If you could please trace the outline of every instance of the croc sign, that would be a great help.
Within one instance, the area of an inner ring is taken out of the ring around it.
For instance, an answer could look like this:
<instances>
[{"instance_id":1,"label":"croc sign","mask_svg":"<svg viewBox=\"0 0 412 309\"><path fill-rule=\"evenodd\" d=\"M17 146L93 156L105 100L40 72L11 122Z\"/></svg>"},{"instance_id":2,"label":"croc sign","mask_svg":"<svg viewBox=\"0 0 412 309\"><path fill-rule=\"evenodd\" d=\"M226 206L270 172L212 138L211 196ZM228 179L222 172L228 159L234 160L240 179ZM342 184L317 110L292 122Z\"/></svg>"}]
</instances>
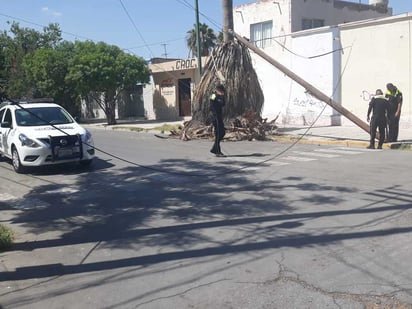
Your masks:
<instances>
[{"instance_id":1,"label":"croc sign","mask_svg":"<svg viewBox=\"0 0 412 309\"><path fill-rule=\"evenodd\" d=\"M177 70L194 69L197 68L197 59L195 58L191 58L193 59L189 59L183 60L185 59L176 60L175 67L176 71Z\"/></svg>"}]
</instances>

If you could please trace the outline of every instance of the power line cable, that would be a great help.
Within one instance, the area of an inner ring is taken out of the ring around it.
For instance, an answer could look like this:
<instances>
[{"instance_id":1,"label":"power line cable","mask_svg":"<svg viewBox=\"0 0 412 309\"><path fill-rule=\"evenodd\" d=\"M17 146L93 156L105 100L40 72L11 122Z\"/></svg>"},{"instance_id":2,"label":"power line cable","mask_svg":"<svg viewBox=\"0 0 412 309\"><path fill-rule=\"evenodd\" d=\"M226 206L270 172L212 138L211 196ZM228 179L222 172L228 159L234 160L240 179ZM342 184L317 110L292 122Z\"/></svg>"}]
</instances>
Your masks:
<instances>
[{"instance_id":1,"label":"power line cable","mask_svg":"<svg viewBox=\"0 0 412 309\"><path fill-rule=\"evenodd\" d=\"M44 28L47 26L37 23L24 19L12 16L6 14L0 13L0 17L1 16L24 22L28 24L34 25L38 27ZM94 40L87 37L69 32L65 31L60 31L63 33L72 36L76 38L81 38L87 40L94 41Z\"/></svg>"},{"instance_id":2,"label":"power line cable","mask_svg":"<svg viewBox=\"0 0 412 309\"><path fill-rule=\"evenodd\" d=\"M150 48L148 44L139 30L137 26L132 18L129 13L122 0L119 0L119 1L127 16L129 20L133 26L135 30L138 34L144 43L146 47L149 51L153 58L154 56L154 54Z\"/></svg>"},{"instance_id":3,"label":"power line cable","mask_svg":"<svg viewBox=\"0 0 412 309\"><path fill-rule=\"evenodd\" d=\"M119 160L130 164L136 166L150 170L164 173L187 176L200 177L216 177L237 172L248 168L252 166L257 166L272 160L280 156L285 153L296 145L307 133L314 125L323 113L326 107L326 102L324 107L310 127L292 144L277 154L265 160L254 163L247 164L246 166L231 170L220 173L213 173L213 175L208 174L204 173L199 174L197 173L185 173L173 172L165 170L154 168L136 163L117 156L98 148L94 146L88 145L96 150ZM120 3L133 26L136 31L139 35L152 55L153 53L137 27L123 3L122 0L119 0ZM175 0L178 2L194 10L194 7L184 0ZM65 134L70 135L64 131L52 124L49 124L53 127ZM332 94L334 94L336 90L338 85L337 84ZM0 15L10 17L12 16L5 15L0 13ZM202 16L206 16L203 13ZM22 20L26 22L26 20ZM35 24L39 26L39 24Z\"/></svg>"}]
</instances>

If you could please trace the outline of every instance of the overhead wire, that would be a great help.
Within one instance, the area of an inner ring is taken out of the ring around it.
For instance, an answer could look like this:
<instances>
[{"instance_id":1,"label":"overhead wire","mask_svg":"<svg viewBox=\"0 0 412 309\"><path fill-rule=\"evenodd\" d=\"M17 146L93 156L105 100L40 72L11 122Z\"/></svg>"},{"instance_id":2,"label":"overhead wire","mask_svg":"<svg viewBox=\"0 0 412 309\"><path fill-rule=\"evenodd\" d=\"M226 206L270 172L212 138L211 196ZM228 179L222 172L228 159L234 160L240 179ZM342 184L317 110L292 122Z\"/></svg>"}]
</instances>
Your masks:
<instances>
[{"instance_id":1,"label":"overhead wire","mask_svg":"<svg viewBox=\"0 0 412 309\"><path fill-rule=\"evenodd\" d=\"M133 26L136 32L137 32L141 39L144 43L146 47L149 51L152 56L154 55L153 51L150 48L148 44L142 34L139 30L137 26L132 18L129 13L122 0L119 0L119 1L127 16L129 20Z\"/></svg>"},{"instance_id":2,"label":"overhead wire","mask_svg":"<svg viewBox=\"0 0 412 309\"><path fill-rule=\"evenodd\" d=\"M30 21L29 20L17 17L16 17L2 13L0 13L0 16L6 17L15 20L21 21L28 24L34 25L38 27L44 28L47 27L41 24ZM65 31L60 31L63 33L72 36L76 38L81 38L87 40L93 41L93 40L87 37L69 32Z\"/></svg>"},{"instance_id":3,"label":"overhead wire","mask_svg":"<svg viewBox=\"0 0 412 309\"><path fill-rule=\"evenodd\" d=\"M87 145L94 148L95 150L105 154L123 162L149 170L163 173L179 175L183 176L200 177L216 177L228 174L235 173L248 168L266 163L277 158L288 151L296 145L307 133L315 124L321 116L326 108L327 104L325 103L323 108L315 119L312 123L301 136L297 139L290 145L283 150L267 159L252 163L246 165L242 167L236 168L220 173L215 173L211 174L205 173L194 173L170 171L162 169L155 168L137 163L123 158L110 153L99 148L93 145ZM144 45L150 52L153 55L152 51L129 13L122 0L119 1L122 7L136 32L137 32L144 43ZM175 0L182 4L191 9L196 9L190 4L184 0ZM309 57L305 57L311 59L329 54L336 51L340 50L342 49L339 49L320 55ZM335 87L332 96L333 96L341 80L343 73L342 71L339 81ZM51 126L68 135L68 133L56 127L52 123ZM288 51L296 55L298 55L287 49L282 43L276 42L282 45ZM14 17L0 13L0 15L13 18ZM26 22L31 23L31 22L21 19L22 21ZM32 22L39 27L40 25ZM81 36L74 35L76 34L70 34L79 37ZM202 16L206 16L203 13ZM69 34L68 32L63 32Z\"/></svg>"}]
</instances>

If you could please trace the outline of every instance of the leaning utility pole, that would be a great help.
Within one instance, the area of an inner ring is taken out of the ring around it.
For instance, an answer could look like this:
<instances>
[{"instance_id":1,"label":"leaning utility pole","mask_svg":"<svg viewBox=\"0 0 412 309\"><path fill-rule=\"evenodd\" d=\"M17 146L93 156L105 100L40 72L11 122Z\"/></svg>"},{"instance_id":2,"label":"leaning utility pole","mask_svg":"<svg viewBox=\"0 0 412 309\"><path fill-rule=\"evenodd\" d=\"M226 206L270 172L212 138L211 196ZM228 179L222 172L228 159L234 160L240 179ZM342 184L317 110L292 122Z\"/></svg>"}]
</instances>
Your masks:
<instances>
[{"instance_id":1,"label":"leaning utility pole","mask_svg":"<svg viewBox=\"0 0 412 309\"><path fill-rule=\"evenodd\" d=\"M236 39L274 66L286 75L306 89L311 95L320 100L324 102L330 106L335 110L350 120L358 126L364 130L369 133L370 129L369 125L363 121L355 115L336 102L325 94L303 79L294 73L274 59L269 56L261 50L247 40L236 33L232 32Z\"/></svg>"}]
</instances>

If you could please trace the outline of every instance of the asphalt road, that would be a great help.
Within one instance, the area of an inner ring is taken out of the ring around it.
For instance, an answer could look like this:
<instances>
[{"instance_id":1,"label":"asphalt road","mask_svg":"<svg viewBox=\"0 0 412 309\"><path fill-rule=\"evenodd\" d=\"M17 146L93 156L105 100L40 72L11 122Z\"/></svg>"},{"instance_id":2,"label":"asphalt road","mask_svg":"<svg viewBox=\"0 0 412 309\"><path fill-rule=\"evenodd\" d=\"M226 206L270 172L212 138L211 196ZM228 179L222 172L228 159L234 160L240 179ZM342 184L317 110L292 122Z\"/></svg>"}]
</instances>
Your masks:
<instances>
[{"instance_id":1,"label":"asphalt road","mask_svg":"<svg viewBox=\"0 0 412 309\"><path fill-rule=\"evenodd\" d=\"M11 226L16 232L16 242L13 250L0 253L0 307L9 308L300 308L412 308L412 270L411 266L412 205L411 152L393 150L373 151L362 148L349 148L336 145L308 145L279 142L226 142L221 145L227 157L218 159L210 154L211 141L184 141L156 138L152 134L101 130L94 130L98 156L90 170L71 165L57 168L32 170L26 175L15 175L9 162L0 162L0 222Z\"/></svg>"}]
</instances>

